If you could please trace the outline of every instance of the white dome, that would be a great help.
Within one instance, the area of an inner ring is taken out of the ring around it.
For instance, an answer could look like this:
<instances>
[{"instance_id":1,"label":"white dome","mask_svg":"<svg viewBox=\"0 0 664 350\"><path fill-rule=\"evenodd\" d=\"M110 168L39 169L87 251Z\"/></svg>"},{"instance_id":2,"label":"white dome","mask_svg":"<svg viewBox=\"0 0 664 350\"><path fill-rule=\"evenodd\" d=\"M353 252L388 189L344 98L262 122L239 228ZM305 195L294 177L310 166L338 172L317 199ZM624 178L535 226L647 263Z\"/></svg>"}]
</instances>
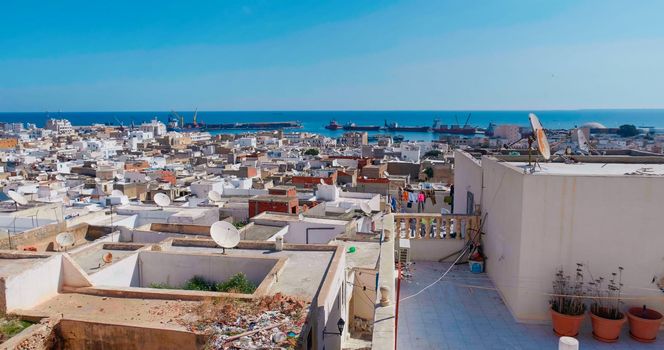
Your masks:
<instances>
[{"instance_id":1,"label":"white dome","mask_svg":"<svg viewBox=\"0 0 664 350\"><path fill-rule=\"evenodd\" d=\"M596 122L589 122L582 125L581 128L601 129L606 129L606 128L603 124Z\"/></svg>"}]
</instances>

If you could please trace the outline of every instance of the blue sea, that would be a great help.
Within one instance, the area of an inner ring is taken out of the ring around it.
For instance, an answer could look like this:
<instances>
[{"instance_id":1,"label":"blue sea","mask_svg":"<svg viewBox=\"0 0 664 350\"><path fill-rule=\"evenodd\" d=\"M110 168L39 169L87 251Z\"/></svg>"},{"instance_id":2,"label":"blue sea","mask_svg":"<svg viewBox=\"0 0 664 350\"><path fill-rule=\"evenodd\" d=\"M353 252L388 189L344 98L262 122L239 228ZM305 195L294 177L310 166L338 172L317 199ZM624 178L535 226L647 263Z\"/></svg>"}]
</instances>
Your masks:
<instances>
[{"instance_id":1,"label":"blue sea","mask_svg":"<svg viewBox=\"0 0 664 350\"><path fill-rule=\"evenodd\" d=\"M361 125L383 125L385 121L398 123L402 125L432 126L434 119L440 119L443 124L464 124L467 118L470 126L488 127L489 123L528 125L528 115L531 111L537 114L545 128L569 128L589 122L598 122L608 127L617 127L623 124L633 124L638 126L664 128L664 109L621 109L601 110L586 109L580 110L512 111L334 111L198 111L197 122L214 123L222 123L296 120L303 124L303 130L330 136L340 136L344 130L331 131L324 128L332 119L341 124L352 122ZM168 120L170 112L166 111L142 112L60 112L0 113L0 122L28 122L43 126L47 118L65 118L70 120L73 125L89 125L95 123L123 124L127 126L133 122L139 124L155 117L164 122ZM436 137L431 133L396 132L410 140L430 140ZM177 112L184 117L186 122L192 122L193 111ZM387 133L386 130L369 134Z\"/></svg>"}]
</instances>

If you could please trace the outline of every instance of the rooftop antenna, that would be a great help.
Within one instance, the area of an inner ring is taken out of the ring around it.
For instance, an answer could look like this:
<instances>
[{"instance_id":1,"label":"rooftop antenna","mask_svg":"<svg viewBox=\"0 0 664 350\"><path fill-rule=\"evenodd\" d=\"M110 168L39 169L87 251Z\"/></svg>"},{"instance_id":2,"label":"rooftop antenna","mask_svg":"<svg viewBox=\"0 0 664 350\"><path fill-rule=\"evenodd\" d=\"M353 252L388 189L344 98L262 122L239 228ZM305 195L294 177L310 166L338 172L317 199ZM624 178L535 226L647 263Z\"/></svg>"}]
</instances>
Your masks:
<instances>
[{"instance_id":1,"label":"rooftop antenna","mask_svg":"<svg viewBox=\"0 0 664 350\"><path fill-rule=\"evenodd\" d=\"M75 239L74 235L70 232L61 232L63 233L59 233L56 237L56 241L60 248L65 250L66 252L67 247L72 246L75 244Z\"/></svg>"},{"instance_id":2,"label":"rooftop antenna","mask_svg":"<svg viewBox=\"0 0 664 350\"><path fill-rule=\"evenodd\" d=\"M226 254L225 249L229 248L233 248L237 246L240 241L240 236L239 232L236 227L232 224L228 222L224 221L216 221L210 228L210 235L214 242L222 248L222 254Z\"/></svg>"},{"instance_id":3,"label":"rooftop antenna","mask_svg":"<svg viewBox=\"0 0 664 350\"><path fill-rule=\"evenodd\" d=\"M154 197L154 201L157 205L163 209L163 207L169 206L171 202L171 200L166 194L162 193L157 193Z\"/></svg>"},{"instance_id":4,"label":"rooftop antenna","mask_svg":"<svg viewBox=\"0 0 664 350\"><path fill-rule=\"evenodd\" d=\"M208 193L208 199L212 202L214 203L219 202L222 200L221 196L219 193L219 192L213 190L209 192Z\"/></svg>"},{"instance_id":5,"label":"rooftop antenna","mask_svg":"<svg viewBox=\"0 0 664 350\"><path fill-rule=\"evenodd\" d=\"M532 164L531 159L531 146L533 141L537 142L539 152L546 161L550 160L551 155L550 148L546 135L538 117L534 113L530 113L529 118L533 132L533 136L529 140L529 166L533 165ZM537 161L536 160L536 164L539 165Z\"/></svg>"}]
</instances>

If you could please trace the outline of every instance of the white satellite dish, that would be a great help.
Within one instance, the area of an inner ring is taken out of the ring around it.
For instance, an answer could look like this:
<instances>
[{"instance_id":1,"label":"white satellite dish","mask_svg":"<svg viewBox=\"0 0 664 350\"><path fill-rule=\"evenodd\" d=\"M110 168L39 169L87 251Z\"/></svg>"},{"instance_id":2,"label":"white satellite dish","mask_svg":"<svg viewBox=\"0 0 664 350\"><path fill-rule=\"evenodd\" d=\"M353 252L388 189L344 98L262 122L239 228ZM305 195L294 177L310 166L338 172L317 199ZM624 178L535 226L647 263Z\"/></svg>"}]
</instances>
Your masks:
<instances>
[{"instance_id":1,"label":"white satellite dish","mask_svg":"<svg viewBox=\"0 0 664 350\"><path fill-rule=\"evenodd\" d=\"M219 193L219 192L213 190L209 192L208 193L208 199L213 202L218 202L222 200L221 196Z\"/></svg>"},{"instance_id":2,"label":"white satellite dish","mask_svg":"<svg viewBox=\"0 0 664 350\"><path fill-rule=\"evenodd\" d=\"M124 178L125 177L121 174L116 174L115 177L116 180L123 180Z\"/></svg>"},{"instance_id":3,"label":"white satellite dish","mask_svg":"<svg viewBox=\"0 0 664 350\"><path fill-rule=\"evenodd\" d=\"M56 180L60 181L64 181L66 178L63 176L59 174L58 173L55 177Z\"/></svg>"},{"instance_id":4,"label":"white satellite dish","mask_svg":"<svg viewBox=\"0 0 664 350\"><path fill-rule=\"evenodd\" d=\"M360 203L360 205L361 210L367 215L369 215L373 212L372 211L370 207L367 202L364 202Z\"/></svg>"},{"instance_id":5,"label":"white satellite dish","mask_svg":"<svg viewBox=\"0 0 664 350\"><path fill-rule=\"evenodd\" d=\"M56 241L61 248L65 248L66 250L66 247L73 246L75 242L75 238L73 234L70 232L61 232L63 233L59 233L56 237Z\"/></svg>"},{"instance_id":6,"label":"white satellite dish","mask_svg":"<svg viewBox=\"0 0 664 350\"><path fill-rule=\"evenodd\" d=\"M533 131L535 137L538 145L538 149L540 153L545 160L549 160L551 156L550 147L543 128L538 118L534 113L530 113L529 116L530 121Z\"/></svg>"},{"instance_id":7,"label":"white satellite dish","mask_svg":"<svg viewBox=\"0 0 664 350\"><path fill-rule=\"evenodd\" d=\"M579 149L584 152L589 152L590 148L589 147L589 143L582 129L577 129L577 134L578 138L577 138L579 146Z\"/></svg>"},{"instance_id":8,"label":"white satellite dish","mask_svg":"<svg viewBox=\"0 0 664 350\"><path fill-rule=\"evenodd\" d=\"M225 248L233 248L237 246L240 241L240 236L239 232L236 227L232 224L228 222L224 221L218 221L213 224L210 228L210 234L213 241L223 249L223 254L225 254Z\"/></svg>"},{"instance_id":9,"label":"white satellite dish","mask_svg":"<svg viewBox=\"0 0 664 350\"><path fill-rule=\"evenodd\" d=\"M14 201L16 205L27 205L28 203L27 199L24 196L13 190L10 190L6 193L8 197Z\"/></svg>"},{"instance_id":10,"label":"white satellite dish","mask_svg":"<svg viewBox=\"0 0 664 350\"><path fill-rule=\"evenodd\" d=\"M325 185L325 183L324 179L321 178L320 180L320 184L323 185Z\"/></svg>"},{"instance_id":11,"label":"white satellite dish","mask_svg":"<svg viewBox=\"0 0 664 350\"><path fill-rule=\"evenodd\" d=\"M101 179L100 179L96 177L94 179L95 183L99 184L100 182L101 184Z\"/></svg>"},{"instance_id":12,"label":"white satellite dish","mask_svg":"<svg viewBox=\"0 0 664 350\"><path fill-rule=\"evenodd\" d=\"M171 201L169 197L166 194L162 193L157 193L154 197L154 201L158 206L163 207L170 205Z\"/></svg>"},{"instance_id":13,"label":"white satellite dish","mask_svg":"<svg viewBox=\"0 0 664 350\"><path fill-rule=\"evenodd\" d=\"M123 196L119 197L121 198L120 201L122 205L125 205L129 203L129 201L128 197L123 195Z\"/></svg>"},{"instance_id":14,"label":"white satellite dish","mask_svg":"<svg viewBox=\"0 0 664 350\"><path fill-rule=\"evenodd\" d=\"M116 197L120 197L124 196L124 193L122 191L115 189L116 190L112 190L111 195L111 196Z\"/></svg>"}]
</instances>

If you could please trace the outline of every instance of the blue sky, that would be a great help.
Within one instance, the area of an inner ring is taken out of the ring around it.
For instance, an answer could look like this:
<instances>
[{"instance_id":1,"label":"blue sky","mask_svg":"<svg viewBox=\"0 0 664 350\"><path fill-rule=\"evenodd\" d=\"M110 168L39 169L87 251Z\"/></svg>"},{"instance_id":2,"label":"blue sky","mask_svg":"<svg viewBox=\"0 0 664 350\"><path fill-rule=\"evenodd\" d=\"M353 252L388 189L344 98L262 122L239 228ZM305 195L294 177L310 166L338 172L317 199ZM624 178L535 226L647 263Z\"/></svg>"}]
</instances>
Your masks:
<instances>
[{"instance_id":1,"label":"blue sky","mask_svg":"<svg viewBox=\"0 0 664 350\"><path fill-rule=\"evenodd\" d=\"M664 108L664 21L664 1L501 0L317 1L52 1L4 0L0 14L0 111L72 111L201 109L206 110L372 110L642 108Z\"/></svg>"}]
</instances>

